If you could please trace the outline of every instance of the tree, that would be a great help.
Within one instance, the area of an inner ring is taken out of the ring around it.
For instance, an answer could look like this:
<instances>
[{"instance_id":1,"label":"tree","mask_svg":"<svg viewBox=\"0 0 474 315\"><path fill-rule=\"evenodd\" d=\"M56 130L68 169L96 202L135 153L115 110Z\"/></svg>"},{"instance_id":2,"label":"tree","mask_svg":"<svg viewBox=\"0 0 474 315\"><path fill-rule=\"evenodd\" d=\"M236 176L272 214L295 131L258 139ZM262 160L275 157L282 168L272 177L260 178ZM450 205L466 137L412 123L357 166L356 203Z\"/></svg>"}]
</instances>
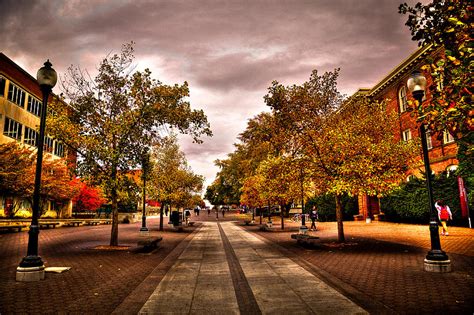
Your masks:
<instances>
[{"instance_id":1,"label":"tree","mask_svg":"<svg viewBox=\"0 0 474 315\"><path fill-rule=\"evenodd\" d=\"M197 175L192 172L187 163L184 153L181 151L175 135L172 135L163 140L161 144L154 147L151 154L152 166L150 178L150 186L148 190L152 199L159 200L161 204L160 215L160 230L163 230L163 210L166 205L181 207L188 207L193 205L197 200L195 195L201 191L204 179L202 176Z\"/></svg>"},{"instance_id":2,"label":"tree","mask_svg":"<svg viewBox=\"0 0 474 315\"><path fill-rule=\"evenodd\" d=\"M257 173L260 177L258 188L261 199L266 200L269 205L278 204L281 209L281 229L284 229L284 218L286 206L292 203L295 198L301 194L301 179L300 168L295 165L295 161L290 157L286 156L279 156L277 157L270 157L266 160L260 163Z\"/></svg>"},{"instance_id":3,"label":"tree","mask_svg":"<svg viewBox=\"0 0 474 315\"><path fill-rule=\"evenodd\" d=\"M284 87L277 82L273 83L265 97L266 104L271 107L281 130L286 130L295 139L287 142L293 147L298 147L305 161L309 175L313 183L315 191L320 194L334 193L336 202L336 216L338 227L338 241L344 242L342 207L342 197L344 193L357 194L381 195L397 186L403 178L407 166L407 162L414 155L415 143L403 143L395 141L393 133L397 119L395 113L387 113L384 104L374 102L362 97L345 100L336 88L339 69L332 72L327 72L320 76L315 69L308 81L299 86Z\"/></svg>"},{"instance_id":4,"label":"tree","mask_svg":"<svg viewBox=\"0 0 474 315\"><path fill-rule=\"evenodd\" d=\"M160 132L168 127L177 128L180 132L191 135L196 142L200 142L199 136L212 135L205 114L200 110L192 110L186 99L189 95L188 84L168 86L151 78L151 72L147 69L142 72L137 71L133 72L133 43L123 46L121 53L108 56L100 63L98 75L93 80L78 68L70 67L62 83L62 87L69 102L69 107L52 105L56 115L48 116L48 128L50 133L80 155L77 166L77 171L81 176L104 186L107 194L112 203L112 224L110 246L118 246L118 193L121 181L127 173L138 165L145 149L160 141L162 137Z\"/></svg>"},{"instance_id":5,"label":"tree","mask_svg":"<svg viewBox=\"0 0 474 315\"><path fill-rule=\"evenodd\" d=\"M106 200L103 196L103 192L100 188L89 185L84 182L79 182L80 191L78 195L73 199L74 207L76 212L85 211L96 211L100 206L106 202Z\"/></svg>"},{"instance_id":6,"label":"tree","mask_svg":"<svg viewBox=\"0 0 474 315\"><path fill-rule=\"evenodd\" d=\"M447 129L454 137L458 145L458 158L462 175L469 176L474 166L472 155L474 150L474 110L472 106L472 96L474 89L472 76L474 63L472 21L473 6L471 1L463 0L435 0L427 5L418 3L412 8L405 3L399 6L399 13L408 15L406 25L410 28L413 40L418 41L419 45L432 45L436 48L443 47L443 54L440 59L428 58L424 69L429 72L434 82L430 87L431 100L419 105L417 109L418 119L427 124L430 129L442 132Z\"/></svg>"},{"instance_id":7,"label":"tree","mask_svg":"<svg viewBox=\"0 0 474 315\"><path fill-rule=\"evenodd\" d=\"M29 148L21 145L16 142L11 142L0 145L0 190L3 196L12 196L28 200L32 205L36 159L36 154L33 148ZM61 206L74 197L78 191L78 187L72 179L64 160L56 160L47 155L43 161L42 176L42 180L40 193L41 199L40 211L43 215L47 210L45 206L47 201L54 201L57 205L58 216L60 214ZM19 210L18 205L14 205L14 210ZM15 211L9 215L15 215Z\"/></svg>"},{"instance_id":8,"label":"tree","mask_svg":"<svg viewBox=\"0 0 474 315\"><path fill-rule=\"evenodd\" d=\"M273 117L270 113L262 113L249 120L246 130L239 135L240 143L234 145L236 150L229 154L227 159L219 160L215 161L215 165L219 167L220 169L212 185L207 188L206 197L212 204L227 204L238 203L241 196L243 184L245 179L254 175L261 161L263 161L270 155L275 153L275 147L278 142L275 137L275 131Z\"/></svg>"}]
</instances>

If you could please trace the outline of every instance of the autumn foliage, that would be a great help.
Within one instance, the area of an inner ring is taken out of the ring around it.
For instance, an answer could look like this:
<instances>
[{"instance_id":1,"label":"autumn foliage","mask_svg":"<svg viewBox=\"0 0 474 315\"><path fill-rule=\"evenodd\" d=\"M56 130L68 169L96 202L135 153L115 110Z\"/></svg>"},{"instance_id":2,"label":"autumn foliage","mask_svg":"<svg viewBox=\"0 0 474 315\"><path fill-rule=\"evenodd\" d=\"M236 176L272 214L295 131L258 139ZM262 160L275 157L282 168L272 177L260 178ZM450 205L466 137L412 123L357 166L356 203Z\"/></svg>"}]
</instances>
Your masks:
<instances>
[{"instance_id":1,"label":"autumn foliage","mask_svg":"<svg viewBox=\"0 0 474 315\"><path fill-rule=\"evenodd\" d=\"M93 186L88 185L88 184L83 182L79 182L78 184L80 188L79 193L73 200L75 212L86 211L93 211L97 210L100 206L106 202L106 200L103 196L103 193L101 189Z\"/></svg>"}]
</instances>

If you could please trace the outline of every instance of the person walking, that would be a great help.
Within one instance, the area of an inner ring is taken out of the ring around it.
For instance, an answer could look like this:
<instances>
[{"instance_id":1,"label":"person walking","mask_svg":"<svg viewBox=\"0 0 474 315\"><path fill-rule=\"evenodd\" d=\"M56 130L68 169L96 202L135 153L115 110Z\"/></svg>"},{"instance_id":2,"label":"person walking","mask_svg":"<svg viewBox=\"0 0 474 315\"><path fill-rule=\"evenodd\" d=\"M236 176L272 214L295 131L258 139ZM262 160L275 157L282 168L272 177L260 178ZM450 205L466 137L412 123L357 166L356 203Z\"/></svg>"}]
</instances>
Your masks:
<instances>
[{"instance_id":1,"label":"person walking","mask_svg":"<svg viewBox=\"0 0 474 315\"><path fill-rule=\"evenodd\" d=\"M316 225L316 223L315 223L318 217L318 214L317 209L315 205L313 205L312 210L310 214L310 218L312 223L310 229L310 231L317 230Z\"/></svg>"},{"instance_id":2,"label":"person walking","mask_svg":"<svg viewBox=\"0 0 474 315\"><path fill-rule=\"evenodd\" d=\"M438 212L438 216L439 220L440 221L442 226L442 230L441 235L445 236L449 235L447 226L447 222L448 220L452 220L452 213L449 207L445 204L443 200L438 200L435 204L435 206Z\"/></svg>"},{"instance_id":3,"label":"person walking","mask_svg":"<svg viewBox=\"0 0 474 315\"><path fill-rule=\"evenodd\" d=\"M222 217L226 216L225 215L225 209L223 206L221 210L222 210Z\"/></svg>"}]
</instances>

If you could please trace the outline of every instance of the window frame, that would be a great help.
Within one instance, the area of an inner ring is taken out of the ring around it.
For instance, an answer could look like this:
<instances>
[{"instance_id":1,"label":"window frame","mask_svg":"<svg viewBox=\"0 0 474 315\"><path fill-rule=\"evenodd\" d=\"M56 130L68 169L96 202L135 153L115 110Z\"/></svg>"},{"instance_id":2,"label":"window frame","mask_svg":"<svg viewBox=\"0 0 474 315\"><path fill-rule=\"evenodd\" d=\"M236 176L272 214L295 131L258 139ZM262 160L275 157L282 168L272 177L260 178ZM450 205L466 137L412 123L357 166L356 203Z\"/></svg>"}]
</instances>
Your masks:
<instances>
[{"instance_id":1,"label":"window frame","mask_svg":"<svg viewBox=\"0 0 474 315\"><path fill-rule=\"evenodd\" d=\"M0 75L0 95L1 97L5 97L6 80L6 78L4 76Z\"/></svg>"},{"instance_id":2,"label":"window frame","mask_svg":"<svg viewBox=\"0 0 474 315\"><path fill-rule=\"evenodd\" d=\"M402 139L404 142L408 142L408 141L412 140L412 138L411 129L407 129L402 131ZM405 136L408 135L408 137Z\"/></svg>"},{"instance_id":3,"label":"window frame","mask_svg":"<svg viewBox=\"0 0 474 315\"><path fill-rule=\"evenodd\" d=\"M27 111L38 117L40 117L42 108L42 101L31 95L29 95L28 98L27 107Z\"/></svg>"},{"instance_id":4,"label":"window frame","mask_svg":"<svg viewBox=\"0 0 474 315\"><path fill-rule=\"evenodd\" d=\"M9 84L7 99L8 100L13 103L22 108L26 107L25 106L26 95L26 91L22 89L22 88L10 81Z\"/></svg>"},{"instance_id":5,"label":"window frame","mask_svg":"<svg viewBox=\"0 0 474 315\"><path fill-rule=\"evenodd\" d=\"M454 142L455 141L453 136L446 130L444 130L443 133L443 144L449 144Z\"/></svg>"},{"instance_id":6,"label":"window frame","mask_svg":"<svg viewBox=\"0 0 474 315\"><path fill-rule=\"evenodd\" d=\"M25 125L24 134L24 138L23 143L35 147L37 147L38 132L35 130L26 126ZM33 135L34 135L34 137L30 137Z\"/></svg>"},{"instance_id":7,"label":"window frame","mask_svg":"<svg viewBox=\"0 0 474 315\"><path fill-rule=\"evenodd\" d=\"M398 100L399 110L400 114L401 114L407 111L408 105L407 91L407 87L403 85L403 86L400 87L397 94L398 94ZM403 91L403 95L402 93Z\"/></svg>"},{"instance_id":8,"label":"window frame","mask_svg":"<svg viewBox=\"0 0 474 315\"><path fill-rule=\"evenodd\" d=\"M6 116L5 115L5 119L3 131L3 135L21 142L23 127L23 125L19 122L13 119ZM16 126L12 128L12 125Z\"/></svg>"}]
</instances>

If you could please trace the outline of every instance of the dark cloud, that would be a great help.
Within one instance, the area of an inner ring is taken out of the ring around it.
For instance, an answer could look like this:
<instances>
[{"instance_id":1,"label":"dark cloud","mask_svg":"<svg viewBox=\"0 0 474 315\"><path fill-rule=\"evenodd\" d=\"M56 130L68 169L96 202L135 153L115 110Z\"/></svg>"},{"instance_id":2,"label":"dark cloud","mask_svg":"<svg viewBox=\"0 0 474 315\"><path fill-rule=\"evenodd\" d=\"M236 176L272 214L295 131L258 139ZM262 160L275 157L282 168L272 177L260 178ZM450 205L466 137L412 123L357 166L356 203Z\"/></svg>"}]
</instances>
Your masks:
<instances>
[{"instance_id":1,"label":"dark cloud","mask_svg":"<svg viewBox=\"0 0 474 315\"><path fill-rule=\"evenodd\" d=\"M210 164L205 172L215 171L212 162L216 156L225 156L225 152L231 151L235 136L245 128L246 120L265 109L262 98L271 82L276 80L286 84L300 83L307 80L312 70L317 68L319 72L341 68L339 87L343 93L350 94L360 87L370 87L417 48L411 40L408 29L403 25L406 18L396 13L400 0L342 0L234 1L74 0L65 1L57 0L0 0L0 27L3 36L2 51L33 75L48 57L60 75L72 64L79 65L93 73L101 59L108 53L118 51L123 43L135 41L138 68L149 67L156 78L168 83L188 81L190 85L192 105L204 109L210 120L215 136L200 146L183 139L183 147L191 162L196 161L201 169L206 160Z\"/></svg>"}]
</instances>

